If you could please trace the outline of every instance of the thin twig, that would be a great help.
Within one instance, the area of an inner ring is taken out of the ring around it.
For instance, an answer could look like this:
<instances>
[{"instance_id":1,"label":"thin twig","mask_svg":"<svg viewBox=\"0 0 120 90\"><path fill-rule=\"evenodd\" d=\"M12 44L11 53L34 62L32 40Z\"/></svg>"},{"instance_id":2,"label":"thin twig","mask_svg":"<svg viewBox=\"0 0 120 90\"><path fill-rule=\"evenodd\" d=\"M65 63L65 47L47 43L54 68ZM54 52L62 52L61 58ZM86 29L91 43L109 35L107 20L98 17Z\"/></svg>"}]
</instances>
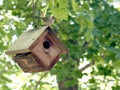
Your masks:
<instances>
[{"instance_id":1,"label":"thin twig","mask_svg":"<svg viewBox=\"0 0 120 90\"><path fill-rule=\"evenodd\" d=\"M33 9L32 13L33 21L33 25L35 25L34 16L34 11L35 7L34 4L34 0L32 0L32 5L33 3L32 7L33 5L32 9Z\"/></svg>"},{"instance_id":2,"label":"thin twig","mask_svg":"<svg viewBox=\"0 0 120 90\"><path fill-rule=\"evenodd\" d=\"M40 14L40 10L39 12L39 15L37 17L35 14L36 9L36 5L38 2L38 0L36 2L33 0L32 1L33 6L32 4L33 7L31 8L33 9L32 13L33 21L33 25L36 29L38 27L40 20L40 16L39 18ZM37 23L36 21L35 23L35 18L37 20L38 19Z\"/></svg>"},{"instance_id":3,"label":"thin twig","mask_svg":"<svg viewBox=\"0 0 120 90\"><path fill-rule=\"evenodd\" d=\"M34 88L34 90L37 90L38 86L43 78L49 73L47 72L45 72L40 78L36 84Z\"/></svg>"},{"instance_id":4,"label":"thin twig","mask_svg":"<svg viewBox=\"0 0 120 90\"><path fill-rule=\"evenodd\" d=\"M89 67L93 65L94 65L94 60L91 60L93 61L89 63L80 69L81 73L82 72L88 68Z\"/></svg>"}]
</instances>

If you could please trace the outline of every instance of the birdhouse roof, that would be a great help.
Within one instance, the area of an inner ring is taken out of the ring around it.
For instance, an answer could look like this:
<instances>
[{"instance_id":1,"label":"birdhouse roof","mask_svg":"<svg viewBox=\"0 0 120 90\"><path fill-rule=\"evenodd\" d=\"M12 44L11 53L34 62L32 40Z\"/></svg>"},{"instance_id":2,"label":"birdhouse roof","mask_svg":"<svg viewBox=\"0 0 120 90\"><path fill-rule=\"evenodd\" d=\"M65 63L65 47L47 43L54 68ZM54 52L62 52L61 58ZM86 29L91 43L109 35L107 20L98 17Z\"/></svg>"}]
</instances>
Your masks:
<instances>
[{"instance_id":1,"label":"birdhouse roof","mask_svg":"<svg viewBox=\"0 0 120 90\"><path fill-rule=\"evenodd\" d=\"M38 29L28 30L22 33L14 43L7 51L6 53L9 54L15 54L27 52L30 52L30 47L35 43L38 38L39 40L39 37L43 37L48 33L46 31L48 30L46 30L48 26L44 26Z\"/></svg>"}]
</instances>

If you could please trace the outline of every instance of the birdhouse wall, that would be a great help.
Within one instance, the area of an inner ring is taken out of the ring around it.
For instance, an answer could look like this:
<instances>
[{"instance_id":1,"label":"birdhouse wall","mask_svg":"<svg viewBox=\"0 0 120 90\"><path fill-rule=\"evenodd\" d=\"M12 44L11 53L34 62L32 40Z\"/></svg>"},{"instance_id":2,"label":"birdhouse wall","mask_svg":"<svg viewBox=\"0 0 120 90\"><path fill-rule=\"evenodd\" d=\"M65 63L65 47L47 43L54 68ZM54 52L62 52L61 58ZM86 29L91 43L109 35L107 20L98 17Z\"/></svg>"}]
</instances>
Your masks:
<instances>
[{"instance_id":1,"label":"birdhouse wall","mask_svg":"<svg viewBox=\"0 0 120 90\"><path fill-rule=\"evenodd\" d=\"M42 65L42 63L37 62L40 60L36 57L32 55L34 54L29 54L31 55L24 56L20 56L18 55L14 57L14 59L15 61L24 72L36 72L43 71L47 71L51 69L51 67L47 67L47 68Z\"/></svg>"},{"instance_id":2,"label":"birdhouse wall","mask_svg":"<svg viewBox=\"0 0 120 90\"><path fill-rule=\"evenodd\" d=\"M32 53L33 53L40 59L41 63L44 63L42 64L46 66L44 67L48 67L53 63L51 62L55 62L53 61L58 57L61 52L60 48L59 48L55 42L54 43L53 38L50 38L49 31L48 33L44 38L40 40L38 44L32 49ZM44 42L48 42L46 43L50 45L50 46L46 48L46 46L44 46Z\"/></svg>"},{"instance_id":3,"label":"birdhouse wall","mask_svg":"<svg viewBox=\"0 0 120 90\"><path fill-rule=\"evenodd\" d=\"M56 35L54 31L50 30L49 33L49 35L53 42L61 49L61 53L64 54L65 54L69 51L68 50L66 47Z\"/></svg>"}]
</instances>

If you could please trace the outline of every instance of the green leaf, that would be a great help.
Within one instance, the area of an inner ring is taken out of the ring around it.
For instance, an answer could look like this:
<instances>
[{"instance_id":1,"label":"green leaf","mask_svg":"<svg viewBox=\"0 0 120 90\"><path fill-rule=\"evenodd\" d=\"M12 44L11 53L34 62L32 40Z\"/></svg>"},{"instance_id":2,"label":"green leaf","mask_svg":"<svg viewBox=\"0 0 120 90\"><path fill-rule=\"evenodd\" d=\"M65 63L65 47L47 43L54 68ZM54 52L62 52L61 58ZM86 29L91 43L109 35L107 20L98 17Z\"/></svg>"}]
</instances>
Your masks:
<instances>
[{"instance_id":1,"label":"green leaf","mask_svg":"<svg viewBox=\"0 0 120 90\"><path fill-rule=\"evenodd\" d=\"M4 80L11 83L13 81L11 80L7 77L2 75L1 77L3 81Z\"/></svg>"},{"instance_id":2,"label":"green leaf","mask_svg":"<svg viewBox=\"0 0 120 90\"><path fill-rule=\"evenodd\" d=\"M89 41L94 39L94 38L92 33L89 29L85 34L86 41Z\"/></svg>"},{"instance_id":3,"label":"green leaf","mask_svg":"<svg viewBox=\"0 0 120 90\"><path fill-rule=\"evenodd\" d=\"M68 18L68 10L66 9L54 8L53 7L51 11L53 15L54 16L55 16L58 21L67 20Z\"/></svg>"},{"instance_id":4,"label":"green leaf","mask_svg":"<svg viewBox=\"0 0 120 90\"><path fill-rule=\"evenodd\" d=\"M59 8L62 9L67 9L68 7L68 0L59 0Z\"/></svg>"},{"instance_id":5,"label":"green leaf","mask_svg":"<svg viewBox=\"0 0 120 90\"><path fill-rule=\"evenodd\" d=\"M116 85L118 86L114 86L113 85L112 90L120 90L120 86Z\"/></svg>"},{"instance_id":6,"label":"green leaf","mask_svg":"<svg viewBox=\"0 0 120 90\"><path fill-rule=\"evenodd\" d=\"M72 5L73 11L77 11L78 5L76 1L77 0L72 0Z\"/></svg>"},{"instance_id":7,"label":"green leaf","mask_svg":"<svg viewBox=\"0 0 120 90\"><path fill-rule=\"evenodd\" d=\"M120 52L117 52L116 54L116 58L120 60Z\"/></svg>"},{"instance_id":8,"label":"green leaf","mask_svg":"<svg viewBox=\"0 0 120 90\"><path fill-rule=\"evenodd\" d=\"M93 78L89 79L90 84L91 83L95 83L97 81L92 77Z\"/></svg>"},{"instance_id":9,"label":"green leaf","mask_svg":"<svg viewBox=\"0 0 120 90\"><path fill-rule=\"evenodd\" d=\"M1 35L4 36L6 35L6 33L4 30L0 30L0 37Z\"/></svg>"},{"instance_id":10,"label":"green leaf","mask_svg":"<svg viewBox=\"0 0 120 90\"><path fill-rule=\"evenodd\" d=\"M54 8L58 2L58 0L47 0L48 4L50 8Z\"/></svg>"}]
</instances>

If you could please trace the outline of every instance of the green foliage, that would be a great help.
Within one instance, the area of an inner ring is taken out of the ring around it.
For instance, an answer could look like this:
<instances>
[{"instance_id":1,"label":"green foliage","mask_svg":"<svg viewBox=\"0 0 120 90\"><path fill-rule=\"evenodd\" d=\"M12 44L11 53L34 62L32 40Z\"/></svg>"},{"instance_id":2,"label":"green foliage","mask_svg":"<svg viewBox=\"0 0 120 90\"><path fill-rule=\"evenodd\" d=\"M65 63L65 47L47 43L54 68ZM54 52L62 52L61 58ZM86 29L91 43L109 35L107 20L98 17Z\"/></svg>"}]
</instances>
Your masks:
<instances>
[{"instance_id":1,"label":"green foliage","mask_svg":"<svg viewBox=\"0 0 120 90\"><path fill-rule=\"evenodd\" d=\"M119 86L112 87L112 90L119 90L120 88L120 86Z\"/></svg>"},{"instance_id":2,"label":"green foliage","mask_svg":"<svg viewBox=\"0 0 120 90\"><path fill-rule=\"evenodd\" d=\"M52 28L55 28L55 32L64 43L67 47L69 49L69 53L67 55L63 55L62 54L61 59L50 72L51 75L56 75L58 84L62 82L64 86L63 87L67 88L76 86L79 82L80 81L77 80L82 78L86 75L91 77L88 81L87 83L84 83L89 90L99 90L102 88L101 84L106 84L104 85L114 90L119 90L120 86L120 81L119 83L120 75L119 71L120 65L119 67L120 61L120 22L119 24L120 18L120 13L119 9L117 9L110 5L111 0L105 1L107 0L51 0L33 0L36 2L34 2L36 6L35 11L35 15L38 15L39 11L41 15L42 13L46 16L53 15L56 19L56 21ZM21 34L29 25L33 25L32 4L32 0L3 0L3 4L1 5L0 6L0 65L0 78L1 76L0 83L0 89L9 90L13 88L9 87L9 83L13 83L13 81L9 76L13 75L14 74L20 76L21 72L15 64L10 58L12 58L5 55L5 50L13 43L13 39ZM85 74L77 67L81 66L82 60L84 63L85 59L90 62L93 60L95 61L93 69L90 73ZM36 84L38 80L34 79L33 80L30 76L29 79L25 84L21 86L21 90L24 90L33 89ZM38 84L38 86L37 90L42 90L47 88L44 87L49 87L50 83L41 81L39 86ZM110 86L105 83L110 83L110 80L113 80L114 85ZM104 77L104 81L99 78L95 78L99 76ZM82 86L83 82L79 87L84 90ZM37 74L38 77L42 76L42 74ZM42 23L40 20L40 25L42 25ZM30 75L33 76L35 75L33 74ZM51 88L52 89L55 87Z\"/></svg>"},{"instance_id":3,"label":"green foliage","mask_svg":"<svg viewBox=\"0 0 120 90\"><path fill-rule=\"evenodd\" d=\"M73 11L77 11L78 7L78 3L74 0L71 1L72 5Z\"/></svg>"},{"instance_id":4,"label":"green foliage","mask_svg":"<svg viewBox=\"0 0 120 90\"><path fill-rule=\"evenodd\" d=\"M51 11L54 16L57 17L58 17L58 21L63 20L67 20L68 16L68 11L66 9L58 8L53 8ZM58 13L58 11L59 11L59 12Z\"/></svg>"}]
</instances>

